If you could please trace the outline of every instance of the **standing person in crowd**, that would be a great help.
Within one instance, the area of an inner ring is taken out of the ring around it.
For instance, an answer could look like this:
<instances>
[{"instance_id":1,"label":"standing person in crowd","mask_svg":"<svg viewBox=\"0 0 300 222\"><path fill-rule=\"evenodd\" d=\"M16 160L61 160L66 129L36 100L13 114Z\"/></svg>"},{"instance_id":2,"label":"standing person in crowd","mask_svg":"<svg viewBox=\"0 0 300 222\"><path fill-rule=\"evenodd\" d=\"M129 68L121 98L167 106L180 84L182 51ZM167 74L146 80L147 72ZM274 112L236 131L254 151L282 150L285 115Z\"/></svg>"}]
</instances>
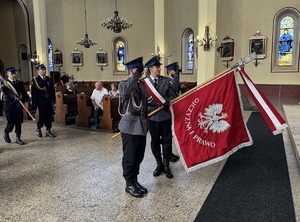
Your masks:
<instances>
[{"instance_id":1,"label":"standing person in crowd","mask_svg":"<svg viewBox=\"0 0 300 222\"><path fill-rule=\"evenodd\" d=\"M176 98L179 94L180 89L179 80L179 69L178 62L174 62L166 66L167 74L167 75L170 79L170 82L172 86L173 92ZM177 162L175 161L179 160L179 156L175 155L172 151L170 161L173 162Z\"/></svg>"},{"instance_id":2,"label":"standing person in crowd","mask_svg":"<svg viewBox=\"0 0 300 222\"><path fill-rule=\"evenodd\" d=\"M61 84L64 85L68 82L69 82L69 78L68 74L65 73L67 72L63 72L63 75L61 77Z\"/></svg>"},{"instance_id":3,"label":"standing person in crowd","mask_svg":"<svg viewBox=\"0 0 300 222\"><path fill-rule=\"evenodd\" d=\"M163 171L165 173L167 178L173 178L173 174L170 169L169 164L171 158L172 150L172 144L171 121L171 115L169 110L169 103L174 97L174 95L170 81L169 77L160 76L161 68L161 64L158 57L156 56L148 61L145 65L148 68L150 75L147 77L153 85L157 93L166 101L164 105L165 109L157 113L149 118L149 129L151 136L151 146L152 152L157 162L157 166L152 176L158 177ZM159 107L159 104L151 98L148 102L149 111L152 111ZM162 146L162 153L161 150L160 143ZM161 159L163 154L163 160Z\"/></svg>"},{"instance_id":4,"label":"standing person in crowd","mask_svg":"<svg viewBox=\"0 0 300 222\"><path fill-rule=\"evenodd\" d=\"M126 183L125 191L134 197L141 197L148 192L146 188L139 183L137 178L139 173L140 165L143 160L146 146L146 136L148 128L147 114L148 116L147 107L147 95L145 85L139 82L139 79L144 71L143 62L143 57L140 57L125 64L129 72L129 76L127 80L121 82L119 86L120 94L123 100L123 111L122 117L119 123L119 129L121 133L123 146L123 154L122 163L123 173Z\"/></svg>"},{"instance_id":5,"label":"standing person in crowd","mask_svg":"<svg viewBox=\"0 0 300 222\"><path fill-rule=\"evenodd\" d=\"M31 91L32 95L32 99L33 103L37 106L39 113L39 118L37 124L36 134L38 137L42 137L42 135L41 128L42 128L44 124L46 128L46 137L54 138L56 136L51 132L52 124L53 110L53 106L55 102L55 91L53 82L51 78L47 76L46 75L46 68L43 64L36 66L37 70L37 74L39 74L33 78L32 81Z\"/></svg>"},{"instance_id":6,"label":"standing person in crowd","mask_svg":"<svg viewBox=\"0 0 300 222\"><path fill-rule=\"evenodd\" d=\"M111 90L109 92L110 97L113 98L120 96L119 95L118 84L116 83L112 83L111 86Z\"/></svg>"},{"instance_id":7,"label":"standing person in crowd","mask_svg":"<svg viewBox=\"0 0 300 222\"><path fill-rule=\"evenodd\" d=\"M4 129L4 133L3 137L6 143L11 143L11 140L9 134L15 126L16 139L16 143L20 145L26 144L21 140L21 125L23 121L23 108L19 101L21 100L23 102L28 101L28 97L22 81L16 79L16 71L14 67L11 67L5 70L8 78L7 80L2 82L1 87L5 96L4 97L4 109L7 122L6 128Z\"/></svg>"},{"instance_id":8,"label":"standing person in crowd","mask_svg":"<svg viewBox=\"0 0 300 222\"><path fill-rule=\"evenodd\" d=\"M90 98L92 102L94 109L94 120L96 129L99 129L100 127L99 122L99 116L102 116L103 114L103 101L102 99L104 95L108 95L108 91L107 89L103 87L103 85L101 81L99 81L95 83L95 89L94 89Z\"/></svg>"}]
</instances>

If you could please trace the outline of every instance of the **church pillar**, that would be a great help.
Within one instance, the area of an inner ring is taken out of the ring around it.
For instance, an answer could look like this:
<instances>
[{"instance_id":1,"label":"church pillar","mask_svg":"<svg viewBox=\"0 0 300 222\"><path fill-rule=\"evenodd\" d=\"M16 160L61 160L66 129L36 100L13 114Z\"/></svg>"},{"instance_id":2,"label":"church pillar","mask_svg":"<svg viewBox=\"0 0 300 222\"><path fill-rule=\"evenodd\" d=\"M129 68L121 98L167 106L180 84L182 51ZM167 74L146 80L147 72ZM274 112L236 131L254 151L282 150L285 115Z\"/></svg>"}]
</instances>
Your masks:
<instances>
[{"instance_id":1,"label":"church pillar","mask_svg":"<svg viewBox=\"0 0 300 222\"><path fill-rule=\"evenodd\" d=\"M216 37L215 35L216 31L217 15L217 0L198 0L198 35L196 32L195 36L199 35L199 40L203 39L205 32L205 27L208 26L209 30L210 36L214 41ZM204 51L204 47L199 45L201 44L197 42L198 46L198 58L197 65L198 69L197 76L197 83L199 84L212 77L216 74L215 71L216 54L216 50L215 46L211 46L208 51Z\"/></svg>"},{"instance_id":2,"label":"church pillar","mask_svg":"<svg viewBox=\"0 0 300 222\"><path fill-rule=\"evenodd\" d=\"M39 57L40 62L44 64L46 67L50 67L48 65L48 44L46 16L46 9L45 0L33 0L33 8L34 20L35 32L36 48L36 52ZM49 72L49 68L48 71Z\"/></svg>"},{"instance_id":3,"label":"church pillar","mask_svg":"<svg viewBox=\"0 0 300 222\"><path fill-rule=\"evenodd\" d=\"M161 75L165 75L165 71L164 67L166 66L168 61L167 58L167 37L166 33L165 33L167 29L166 24L166 18L165 14L166 4L167 4L166 0L154 0L154 53L158 54L158 48L162 54L164 54L161 59L162 66L161 67Z\"/></svg>"}]
</instances>

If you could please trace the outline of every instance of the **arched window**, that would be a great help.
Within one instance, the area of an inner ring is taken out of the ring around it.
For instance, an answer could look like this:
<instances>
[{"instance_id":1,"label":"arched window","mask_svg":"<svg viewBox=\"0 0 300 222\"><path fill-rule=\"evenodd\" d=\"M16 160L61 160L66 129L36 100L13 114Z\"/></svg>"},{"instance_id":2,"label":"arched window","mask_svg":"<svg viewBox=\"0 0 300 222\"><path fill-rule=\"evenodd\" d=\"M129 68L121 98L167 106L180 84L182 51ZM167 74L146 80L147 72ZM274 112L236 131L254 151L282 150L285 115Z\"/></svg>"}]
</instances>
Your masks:
<instances>
[{"instance_id":1,"label":"arched window","mask_svg":"<svg viewBox=\"0 0 300 222\"><path fill-rule=\"evenodd\" d=\"M53 49L51 40L48 38L48 51L49 65L49 69L50 73L52 71L54 71L54 67L53 56Z\"/></svg>"},{"instance_id":2,"label":"arched window","mask_svg":"<svg viewBox=\"0 0 300 222\"><path fill-rule=\"evenodd\" d=\"M127 41L124 37L120 36L118 36L113 39L113 54L114 72L116 74L124 74L125 71L126 73L126 67L124 64L126 63L128 56L128 52Z\"/></svg>"},{"instance_id":3,"label":"arched window","mask_svg":"<svg viewBox=\"0 0 300 222\"><path fill-rule=\"evenodd\" d=\"M273 40L272 63L272 72L299 72L299 42L300 20L300 16L299 11L293 8L284 8L277 13L274 18L273 31Z\"/></svg>"},{"instance_id":4,"label":"arched window","mask_svg":"<svg viewBox=\"0 0 300 222\"><path fill-rule=\"evenodd\" d=\"M194 65L194 34L192 29L188 28L183 32L182 39L182 44L181 42L182 48L182 69L183 73L193 73Z\"/></svg>"}]
</instances>

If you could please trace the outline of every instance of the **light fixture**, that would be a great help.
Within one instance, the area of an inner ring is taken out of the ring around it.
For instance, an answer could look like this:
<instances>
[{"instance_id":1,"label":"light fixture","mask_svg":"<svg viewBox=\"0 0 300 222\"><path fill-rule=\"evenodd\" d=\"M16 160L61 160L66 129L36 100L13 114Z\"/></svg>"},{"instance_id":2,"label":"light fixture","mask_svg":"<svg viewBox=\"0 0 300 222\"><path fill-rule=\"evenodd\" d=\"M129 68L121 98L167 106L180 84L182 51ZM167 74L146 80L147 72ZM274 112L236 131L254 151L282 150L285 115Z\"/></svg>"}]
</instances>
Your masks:
<instances>
[{"instance_id":1,"label":"light fixture","mask_svg":"<svg viewBox=\"0 0 300 222\"><path fill-rule=\"evenodd\" d=\"M40 63L40 61L38 56L36 52L37 51L34 51L33 55L30 60L31 61L33 65L39 65Z\"/></svg>"},{"instance_id":2,"label":"light fixture","mask_svg":"<svg viewBox=\"0 0 300 222\"><path fill-rule=\"evenodd\" d=\"M213 42L215 41L210 35L209 30L209 26L205 26L205 31L204 35L202 39L198 38L200 37L198 35L196 39L200 44L200 46L203 46L204 51L209 51L211 46L213 46Z\"/></svg>"},{"instance_id":3,"label":"light fixture","mask_svg":"<svg viewBox=\"0 0 300 222\"><path fill-rule=\"evenodd\" d=\"M165 58L164 53L162 53L159 46L157 46L156 53L151 53L152 58L154 56L155 56L159 57L160 61L162 58ZM169 55L166 57L170 57L173 55Z\"/></svg>"},{"instance_id":4,"label":"light fixture","mask_svg":"<svg viewBox=\"0 0 300 222\"><path fill-rule=\"evenodd\" d=\"M121 19L118 15L118 13L119 13L117 9L117 0L115 0L115 6L114 17L110 17L107 22L103 21L101 22L101 26L106 28L109 29L113 30L113 32L118 33L122 32L121 31L132 27L133 25L130 20L129 24L128 21L122 17Z\"/></svg>"},{"instance_id":5,"label":"light fixture","mask_svg":"<svg viewBox=\"0 0 300 222\"><path fill-rule=\"evenodd\" d=\"M89 47L97 44L97 42L90 39L89 39L87 31L87 25L86 10L86 0L84 0L85 10L85 24L86 32L85 37L80 40L81 41L76 41L76 43L82 45L86 48L91 48Z\"/></svg>"}]
</instances>

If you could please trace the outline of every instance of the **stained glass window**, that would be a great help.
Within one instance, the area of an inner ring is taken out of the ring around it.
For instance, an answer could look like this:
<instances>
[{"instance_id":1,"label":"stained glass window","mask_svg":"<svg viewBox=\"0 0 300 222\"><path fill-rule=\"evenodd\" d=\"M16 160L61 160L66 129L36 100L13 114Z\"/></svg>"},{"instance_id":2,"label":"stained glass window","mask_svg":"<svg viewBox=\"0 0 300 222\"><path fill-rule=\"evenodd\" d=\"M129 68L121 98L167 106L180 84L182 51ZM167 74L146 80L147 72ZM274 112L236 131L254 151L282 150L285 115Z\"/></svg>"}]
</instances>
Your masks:
<instances>
[{"instance_id":1,"label":"stained glass window","mask_svg":"<svg viewBox=\"0 0 300 222\"><path fill-rule=\"evenodd\" d=\"M182 53L181 58L182 56L181 64L182 62L182 72L186 74L193 74L194 66L194 33L192 29L190 28L186 28L183 33L182 36L181 43Z\"/></svg>"},{"instance_id":2,"label":"stained glass window","mask_svg":"<svg viewBox=\"0 0 300 222\"><path fill-rule=\"evenodd\" d=\"M188 35L187 48L187 69L189 70L193 70L193 66L194 54L194 37L193 33L191 33Z\"/></svg>"},{"instance_id":3,"label":"stained glass window","mask_svg":"<svg viewBox=\"0 0 300 222\"><path fill-rule=\"evenodd\" d=\"M54 71L53 55L53 50L52 43L50 39L48 39L48 51L49 65L49 69L50 73L52 71Z\"/></svg>"},{"instance_id":4,"label":"stained glass window","mask_svg":"<svg viewBox=\"0 0 300 222\"><path fill-rule=\"evenodd\" d=\"M125 62L125 52L126 54L125 42L123 40L119 39L120 40L117 40L115 44L115 48L116 60L115 59L116 65L116 71L119 72L124 72L126 68L124 64Z\"/></svg>"},{"instance_id":5,"label":"stained glass window","mask_svg":"<svg viewBox=\"0 0 300 222\"><path fill-rule=\"evenodd\" d=\"M273 45L271 65L271 72L277 73L284 72L299 72L299 49L300 25L300 13L297 9L290 7L285 7L278 11L275 15L273 21Z\"/></svg>"},{"instance_id":6,"label":"stained glass window","mask_svg":"<svg viewBox=\"0 0 300 222\"><path fill-rule=\"evenodd\" d=\"M280 22L280 32L279 37L278 66L290 66L292 65L293 57L293 51L294 31L294 24L295 22L293 18L289 16L285 16Z\"/></svg>"}]
</instances>

